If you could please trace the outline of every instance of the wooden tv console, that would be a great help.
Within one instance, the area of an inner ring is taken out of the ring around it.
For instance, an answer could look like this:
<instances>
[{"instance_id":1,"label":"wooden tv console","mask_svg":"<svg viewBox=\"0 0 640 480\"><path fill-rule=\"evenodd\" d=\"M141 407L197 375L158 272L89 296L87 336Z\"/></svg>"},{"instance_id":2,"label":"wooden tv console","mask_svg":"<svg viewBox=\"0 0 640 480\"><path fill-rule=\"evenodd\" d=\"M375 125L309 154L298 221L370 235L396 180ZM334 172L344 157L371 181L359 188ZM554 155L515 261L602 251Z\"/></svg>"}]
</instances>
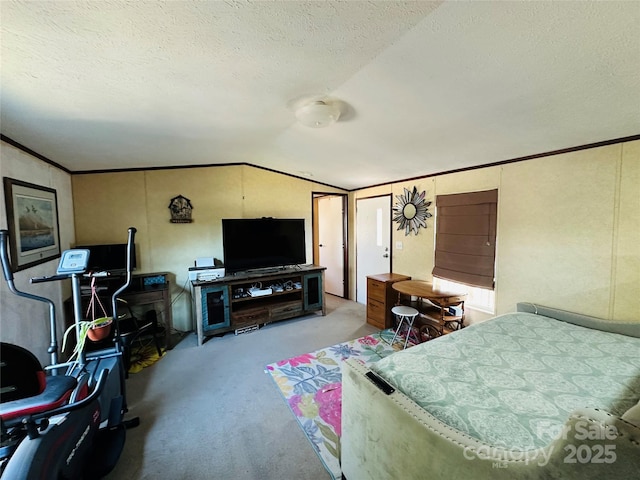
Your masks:
<instances>
[{"instance_id":1,"label":"wooden tv console","mask_svg":"<svg viewBox=\"0 0 640 480\"><path fill-rule=\"evenodd\" d=\"M303 315L313 312L321 311L322 315L326 314L324 283L324 267L313 265L305 265L293 268L275 269L239 273L208 281L192 281L192 310L198 338L198 345L202 345L206 336L218 335L230 331L240 332L258 328L262 325ZM251 296L248 291L253 287L264 289L272 288L271 293Z\"/></svg>"}]
</instances>

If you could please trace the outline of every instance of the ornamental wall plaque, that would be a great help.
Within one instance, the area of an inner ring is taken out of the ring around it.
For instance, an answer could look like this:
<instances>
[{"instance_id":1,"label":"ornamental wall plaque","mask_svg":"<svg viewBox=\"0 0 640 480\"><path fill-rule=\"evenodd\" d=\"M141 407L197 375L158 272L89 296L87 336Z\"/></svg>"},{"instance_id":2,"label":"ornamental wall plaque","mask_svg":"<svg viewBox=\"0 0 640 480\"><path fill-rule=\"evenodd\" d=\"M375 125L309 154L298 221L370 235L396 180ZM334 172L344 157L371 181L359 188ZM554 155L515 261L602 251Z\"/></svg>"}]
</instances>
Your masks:
<instances>
[{"instance_id":1,"label":"ornamental wall plaque","mask_svg":"<svg viewBox=\"0 0 640 480\"><path fill-rule=\"evenodd\" d=\"M414 185L412 192L405 188L403 195L396 195L397 202L393 208L394 215L393 220L399 224L397 230L405 229L405 235L410 235L412 229L417 236L420 227L427 228L426 219L433 216L428 209L432 202L425 202L426 191L418 192Z\"/></svg>"},{"instance_id":2,"label":"ornamental wall plaque","mask_svg":"<svg viewBox=\"0 0 640 480\"><path fill-rule=\"evenodd\" d=\"M189 199L181 195L179 195L171 199L169 206L171 213L171 223L191 223L192 221L191 216L193 208Z\"/></svg>"}]
</instances>

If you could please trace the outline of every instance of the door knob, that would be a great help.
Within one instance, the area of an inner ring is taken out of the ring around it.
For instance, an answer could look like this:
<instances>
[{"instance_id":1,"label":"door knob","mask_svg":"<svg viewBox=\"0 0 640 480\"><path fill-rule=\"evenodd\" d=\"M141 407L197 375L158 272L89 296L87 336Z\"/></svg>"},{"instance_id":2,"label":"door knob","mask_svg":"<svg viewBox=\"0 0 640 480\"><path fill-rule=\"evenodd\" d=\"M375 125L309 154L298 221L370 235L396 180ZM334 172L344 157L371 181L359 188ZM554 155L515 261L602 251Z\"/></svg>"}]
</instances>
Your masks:
<instances>
[{"instance_id":1,"label":"door knob","mask_svg":"<svg viewBox=\"0 0 640 480\"><path fill-rule=\"evenodd\" d=\"M390 255L385 253L383 256L383 258L388 258L389 256Z\"/></svg>"}]
</instances>

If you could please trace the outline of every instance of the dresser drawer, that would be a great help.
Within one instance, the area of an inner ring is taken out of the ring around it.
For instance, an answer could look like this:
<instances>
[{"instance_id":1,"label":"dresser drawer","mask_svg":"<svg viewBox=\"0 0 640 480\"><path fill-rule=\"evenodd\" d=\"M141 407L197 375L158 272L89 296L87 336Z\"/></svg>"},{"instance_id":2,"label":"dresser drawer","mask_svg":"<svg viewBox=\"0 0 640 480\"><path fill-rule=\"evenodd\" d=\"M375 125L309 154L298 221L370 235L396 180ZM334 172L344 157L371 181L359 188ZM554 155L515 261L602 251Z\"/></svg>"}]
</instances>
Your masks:
<instances>
[{"instance_id":1,"label":"dresser drawer","mask_svg":"<svg viewBox=\"0 0 640 480\"><path fill-rule=\"evenodd\" d=\"M369 298L367 302L367 322L381 328L385 328L386 312L385 303Z\"/></svg>"},{"instance_id":2,"label":"dresser drawer","mask_svg":"<svg viewBox=\"0 0 640 480\"><path fill-rule=\"evenodd\" d=\"M399 281L410 280L409 276L391 273L384 274L372 275L367 277L367 323L381 329L390 328L394 325L391 310L397 300L397 293L392 287L394 283Z\"/></svg>"},{"instance_id":3,"label":"dresser drawer","mask_svg":"<svg viewBox=\"0 0 640 480\"><path fill-rule=\"evenodd\" d=\"M369 318L367 318L367 322L368 324L377 328L381 330L383 330L386 328L385 325L377 320Z\"/></svg>"},{"instance_id":4,"label":"dresser drawer","mask_svg":"<svg viewBox=\"0 0 640 480\"><path fill-rule=\"evenodd\" d=\"M270 320L274 321L293 317L302 315L303 310L303 306L301 301L294 301L290 302L271 307L270 312Z\"/></svg>"},{"instance_id":5,"label":"dresser drawer","mask_svg":"<svg viewBox=\"0 0 640 480\"><path fill-rule=\"evenodd\" d=\"M387 284L370 278L369 277L367 285L367 294L368 298L372 298L381 302L385 302L386 298Z\"/></svg>"},{"instance_id":6,"label":"dresser drawer","mask_svg":"<svg viewBox=\"0 0 640 480\"><path fill-rule=\"evenodd\" d=\"M255 307L232 312L232 326L235 327L241 326L247 324L254 324L263 323L269 320L269 310L264 307Z\"/></svg>"}]
</instances>

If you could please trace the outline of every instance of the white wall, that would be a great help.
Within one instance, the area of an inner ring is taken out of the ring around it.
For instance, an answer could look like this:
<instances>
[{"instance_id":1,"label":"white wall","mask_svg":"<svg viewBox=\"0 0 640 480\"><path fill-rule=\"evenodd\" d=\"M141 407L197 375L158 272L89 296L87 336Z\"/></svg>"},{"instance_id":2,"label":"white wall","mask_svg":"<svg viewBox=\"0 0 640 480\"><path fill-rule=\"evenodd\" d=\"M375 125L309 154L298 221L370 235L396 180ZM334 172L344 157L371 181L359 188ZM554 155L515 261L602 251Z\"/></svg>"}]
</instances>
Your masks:
<instances>
[{"instance_id":1,"label":"white wall","mask_svg":"<svg viewBox=\"0 0 640 480\"><path fill-rule=\"evenodd\" d=\"M55 189L57 197L61 250L66 249L75 242L73 210L70 175L59 169L39 160L4 142L0 142L0 176L7 177ZM46 351L49 346L48 308L45 304L20 298L10 293L3 277L0 281L0 338L2 342L14 343L29 349L45 365L50 363L50 358ZM62 305L63 299L70 296L69 282L53 282L30 285L30 278L55 274L59 258L48 262L14 273L15 286L20 290L46 297L54 301L59 316L58 329L60 341L64 323ZM1 200L0 229L8 228L3 184L2 186Z\"/></svg>"}]
</instances>

